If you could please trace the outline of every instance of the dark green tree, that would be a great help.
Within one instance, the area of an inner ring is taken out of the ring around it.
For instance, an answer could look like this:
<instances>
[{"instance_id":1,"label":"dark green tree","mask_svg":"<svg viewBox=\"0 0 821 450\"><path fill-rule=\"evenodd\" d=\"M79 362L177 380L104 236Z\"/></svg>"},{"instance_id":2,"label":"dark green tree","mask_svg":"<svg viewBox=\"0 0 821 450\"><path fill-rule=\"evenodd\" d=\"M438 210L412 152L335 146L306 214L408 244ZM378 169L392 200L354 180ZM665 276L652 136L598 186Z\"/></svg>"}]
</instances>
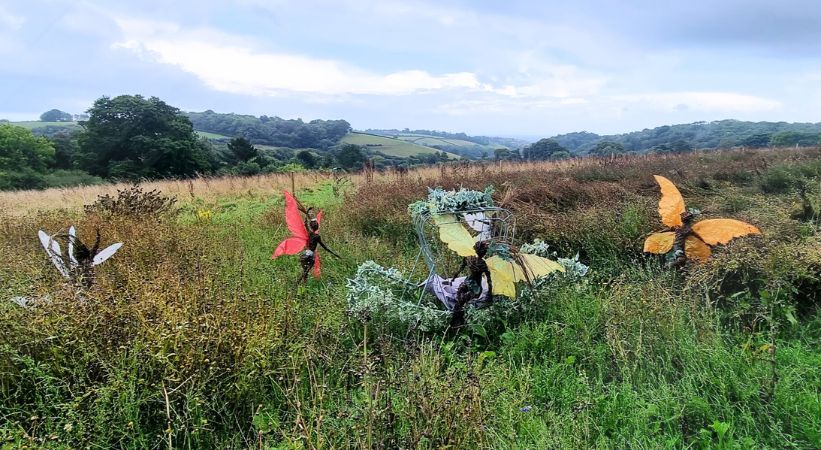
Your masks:
<instances>
[{"instance_id":1,"label":"dark green tree","mask_svg":"<svg viewBox=\"0 0 821 450\"><path fill-rule=\"evenodd\" d=\"M72 114L56 109L52 109L40 115L40 120L44 122L72 122L73 118Z\"/></svg>"},{"instance_id":2,"label":"dark green tree","mask_svg":"<svg viewBox=\"0 0 821 450\"><path fill-rule=\"evenodd\" d=\"M625 149L623 145L619 143L610 141L602 141L597 144L590 152L591 155L604 156L609 156L615 154L620 154L625 153Z\"/></svg>"},{"instance_id":3,"label":"dark green tree","mask_svg":"<svg viewBox=\"0 0 821 450\"><path fill-rule=\"evenodd\" d=\"M131 179L169 177L185 177L212 170L213 156L207 146L196 137L190 120L178 110L155 97L145 98L139 95L123 95L114 98L102 97L88 110L89 120L80 123L85 128L79 135L80 150L77 156L78 165L93 175Z\"/></svg>"},{"instance_id":4,"label":"dark green tree","mask_svg":"<svg viewBox=\"0 0 821 450\"><path fill-rule=\"evenodd\" d=\"M246 162L258 156L258 151L248 140L242 137L237 137L230 141L227 146L232 155L237 162Z\"/></svg>"},{"instance_id":5,"label":"dark green tree","mask_svg":"<svg viewBox=\"0 0 821 450\"><path fill-rule=\"evenodd\" d=\"M530 160L545 160L550 159L554 153L563 152L568 152L568 150L553 139L542 139L532 144L524 149L524 158Z\"/></svg>"},{"instance_id":6,"label":"dark green tree","mask_svg":"<svg viewBox=\"0 0 821 450\"><path fill-rule=\"evenodd\" d=\"M55 150L55 155L53 163L51 167L55 169L70 169L74 167L74 161L79 150L79 145L76 136L70 133L63 132L53 135L50 140Z\"/></svg>"},{"instance_id":7,"label":"dark green tree","mask_svg":"<svg viewBox=\"0 0 821 450\"><path fill-rule=\"evenodd\" d=\"M360 147L354 144L343 144L335 153L335 158L340 166L349 170L353 170L361 168L366 158Z\"/></svg>"},{"instance_id":8,"label":"dark green tree","mask_svg":"<svg viewBox=\"0 0 821 450\"><path fill-rule=\"evenodd\" d=\"M43 137L34 136L31 131L24 128L7 124L0 124L0 189L23 189L40 188L46 186L42 175L53 162L55 153L54 148L50 141Z\"/></svg>"},{"instance_id":9,"label":"dark green tree","mask_svg":"<svg viewBox=\"0 0 821 450\"><path fill-rule=\"evenodd\" d=\"M296 154L296 159L301 165L307 169L312 169L316 168L318 163L317 159L311 152L306 150L302 150Z\"/></svg>"}]
</instances>

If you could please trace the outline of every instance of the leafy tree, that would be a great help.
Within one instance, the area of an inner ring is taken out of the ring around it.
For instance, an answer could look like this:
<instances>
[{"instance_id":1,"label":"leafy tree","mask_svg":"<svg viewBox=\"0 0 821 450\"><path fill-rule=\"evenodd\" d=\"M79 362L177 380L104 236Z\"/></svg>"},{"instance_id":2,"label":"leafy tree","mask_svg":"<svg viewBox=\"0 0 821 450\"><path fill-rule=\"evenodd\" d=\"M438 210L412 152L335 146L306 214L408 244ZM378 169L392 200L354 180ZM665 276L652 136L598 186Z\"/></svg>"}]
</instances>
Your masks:
<instances>
[{"instance_id":1,"label":"leafy tree","mask_svg":"<svg viewBox=\"0 0 821 450\"><path fill-rule=\"evenodd\" d=\"M366 159L360 147L354 144L344 144L335 152L335 158L341 167L349 170L362 168L361 167Z\"/></svg>"},{"instance_id":2,"label":"leafy tree","mask_svg":"<svg viewBox=\"0 0 821 450\"><path fill-rule=\"evenodd\" d=\"M258 151L248 140L242 137L238 137L231 140L228 144L228 148L237 162L246 162L258 156Z\"/></svg>"},{"instance_id":3,"label":"leafy tree","mask_svg":"<svg viewBox=\"0 0 821 450\"><path fill-rule=\"evenodd\" d=\"M589 153L593 155L604 156L609 156L615 154L621 154L626 152L626 151L623 145L619 143L610 141L602 141L597 144Z\"/></svg>"},{"instance_id":4,"label":"leafy tree","mask_svg":"<svg viewBox=\"0 0 821 450\"><path fill-rule=\"evenodd\" d=\"M761 133L759 134L755 134L742 139L739 143L745 147L758 148L764 148L769 146L771 141L772 135L768 133Z\"/></svg>"},{"instance_id":5,"label":"leafy tree","mask_svg":"<svg viewBox=\"0 0 821 450\"><path fill-rule=\"evenodd\" d=\"M114 98L100 97L88 111L90 120L81 123L85 129L79 135L80 149L77 160L80 167L94 175L132 179L183 176L191 176L199 172L211 171L213 156L206 145L198 139L188 118L177 109L154 97L147 99L139 95L123 95Z\"/></svg>"},{"instance_id":6,"label":"leafy tree","mask_svg":"<svg viewBox=\"0 0 821 450\"><path fill-rule=\"evenodd\" d=\"M40 120L44 122L69 122L73 121L73 115L69 113L56 109L52 109L40 115Z\"/></svg>"},{"instance_id":7,"label":"leafy tree","mask_svg":"<svg viewBox=\"0 0 821 450\"><path fill-rule=\"evenodd\" d=\"M774 134L771 139L771 144L776 147L797 146L812 146L821 143L821 133L810 133L804 132L788 131Z\"/></svg>"},{"instance_id":8,"label":"leafy tree","mask_svg":"<svg viewBox=\"0 0 821 450\"><path fill-rule=\"evenodd\" d=\"M497 160L505 160L510 159L511 153L509 149L505 148L497 148L495 149L494 150L494 159Z\"/></svg>"},{"instance_id":9,"label":"leafy tree","mask_svg":"<svg viewBox=\"0 0 821 450\"><path fill-rule=\"evenodd\" d=\"M31 131L21 127L5 124L0 124L0 170L27 168L40 172L45 171L54 158L54 147L48 139L41 137L34 136Z\"/></svg>"},{"instance_id":10,"label":"leafy tree","mask_svg":"<svg viewBox=\"0 0 821 450\"><path fill-rule=\"evenodd\" d=\"M343 120L316 120L306 123L300 119L288 120L277 117L262 116L258 118L252 115L222 114L210 110L203 112L191 112L188 116L196 129L231 136L243 136L254 144L262 144L279 147L300 148L318 148L327 149L337 144L343 136L351 130L350 124Z\"/></svg>"},{"instance_id":11,"label":"leafy tree","mask_svg":"<svg viewBox=\"0 0 821 450\"><path fill-rule=\"evenodd\" d=\"M79 145L76 136L66 132L57 134L49 138L55 150L54 163L50 166L55 169L70 169L74 167L74 162L76 155L79 151Z\"/></svg>"},{"instance_id":12,"label":"leafy tree","mask_svg":"<svg viewBox=\"0 0 821 450\"><path fill-rule=\"evenodd\" d=\"M296 159L301 165L307 169L312 169L316 168L318 163L317 159L311 152L306 150L302 150L296 154Z\"/></svg>"},{"instance_id":13,"label":"leafy tree","mask_svg":"<svg viewBox=\"0 0 821 450\"><path fill-rule=\"evenodd\" d=\"M524 149L524 158L531 160L545 160L550 159L554 153L563 152L568 152L568 150L553 139L542 139Z\"/></svg>"},{"instance_id":14,"label":"leafy tree","mask_svg":"<svg viewBox=\"0 0 821 450\"><path fill-rule=\"evenodd\" d=\"M28 189L46 187L42 175L53 161L54 157L54 147L48 139L41 137L34 136L31 131L24 128L7 124L0 124L0 189Z\"/></svg>"}]
</instances>

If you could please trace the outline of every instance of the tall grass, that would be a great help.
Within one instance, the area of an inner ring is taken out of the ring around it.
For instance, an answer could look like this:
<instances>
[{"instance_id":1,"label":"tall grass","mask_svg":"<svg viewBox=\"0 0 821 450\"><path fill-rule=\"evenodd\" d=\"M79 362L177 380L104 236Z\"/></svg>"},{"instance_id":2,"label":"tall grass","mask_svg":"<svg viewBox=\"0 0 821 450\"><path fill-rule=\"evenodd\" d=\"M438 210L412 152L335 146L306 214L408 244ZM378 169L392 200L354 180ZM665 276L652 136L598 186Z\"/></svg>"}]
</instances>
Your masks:
<instances>
[{"instance_id":1,"label":"tall grass","mask_svg":"<svg viewBox=\"0 0 821 450\"><path fill-rule=\"evenodd\" d=\"M332 180L322 175L297 175L294 182L301 200L327 209L322 238L344 258L323 257L323 279L295 288L298 269L295 259L269 260L274 245L285 235L280 190L291 186L288 175L147 184L179 198L179 212L159 217L113 217L81 214L81 205L116 187L2 194L5 206L0 224L0 364L0 445L10 448L812 448L821 447L821 321L817 312L821 265L818 224L790 218L798 198L794 190L770 191L763 187L771 170L785 170L808 183L819 181L809 168L821 159L817 149L794 152L729 152L666 157L430 168L404 174L377 174L371 182L356 177L346 194L333 191ZM556 283L542 293L530 315L486 338L470 335L393 334L377 323L347 316L344 281L366 258L397 267L411 267L416 250L405 206L425 195L427 186L483 188L490 183L497 188L496 201L515 211L520 239L543 238L562 253L578 252L593 269L583 283ZM689 205L712 217L729 215L757 223L765 234L718 249L712 262L673 273L640 253L643 236L657 227L655 173L667 175L679 185ZM45 257L35 237L37 229L63 230L72 222L85 237L99 227L106 243L123 240L125 247L99 270L95 287L82 293L66 287ZM19 294L43 300L36 308L23 309L6 299Z\"/></svg>"}]
</instances>

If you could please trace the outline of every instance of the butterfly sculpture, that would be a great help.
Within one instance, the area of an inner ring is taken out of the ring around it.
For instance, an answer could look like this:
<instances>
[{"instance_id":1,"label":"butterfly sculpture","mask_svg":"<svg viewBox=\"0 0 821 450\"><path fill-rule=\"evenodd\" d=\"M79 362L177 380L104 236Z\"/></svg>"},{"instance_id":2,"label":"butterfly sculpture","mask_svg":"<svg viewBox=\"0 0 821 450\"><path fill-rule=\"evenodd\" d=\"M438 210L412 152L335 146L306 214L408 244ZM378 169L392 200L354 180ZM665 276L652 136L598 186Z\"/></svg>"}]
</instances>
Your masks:
<instances>
[{"instance_id":1,"label":"butterfly sculpture","mask_svg":"<svg viewBox=\"0 0 821 450\"><path fill-rule=\"evenodd\" d=\"M87 287L91 285L93 278L92 268L102 263L114 255L124 243L115 243L99 251L101 238L99 230L97 230L95 244L90 248L77 237L75 227L71 226L66 235L60 235L50 236L42 230L38 231L38 237L53 265L65 278ZM66 239L67 252L64 256L58 240L61 237Z\"/></svg>"},{"instance_id":2,"label":"butterfly sculpture","mask_svg":"<svg viewBox=\"0 0 821 450\"><path fill-rule=\"evenodd\" d=\"M646 239L644 245L644 252L658 254L666 254L673 251L670 266L682 265L688 259L703 263L712 255L711 246L729 243L732 239L752 234L760 234L760 230L756 227L745 222L733 219L708 219L692 224L698 212L694 210L686 210L683 198L674 184L665 177L654 175L655 179L661 189L662 196L659 202L658 210L662 223L668 227L667 231L651 233Z\"/></svg>"},{"instance_id":3,"label":"butterfly sculpture","mask_svg":"<svg viewBox=\"0 0 821 450\"><path fill-rule=\"evenodd\" d=\"M470 225L480 233L474 238L455 214L438 214L433 216L434 223L437 225L440 239L448 248L464 258L481 258L487 266L492 283L492 294L515 298L516 294L516 283L524 281L529 282L536 278L548 275L555 272L564 272L564 267L554 261L536 255L521 253L504 244L490 244L486 253L492 256L478 255L476 251L476 242L488 242L489 232L485 227ZM483 217L465 217L466 222L485 222Z\"/></svg>"},{"instance_id":4,"label":"butterfly sculpture","mask_svg":"<svg viewBox=\"0 0 821 450\"><path fill-rule=\"evenodd\" d=\"M304 208L290 192L284 191L286 224L291 234L277 246L272 256L272 260L284 255L295 255L301 252L300 262L303 269L299 282L303 282L307 280L308 273L313 269L314 278L319 278L321 271L321 262L317 249L318 245L339 259L339 256L327 247L322 240L319 233L319 229L322 218L324 212L320 211L312 218L312 208ZM300 213L305 215L304 221Z\"/></svg>"}]
</instances>

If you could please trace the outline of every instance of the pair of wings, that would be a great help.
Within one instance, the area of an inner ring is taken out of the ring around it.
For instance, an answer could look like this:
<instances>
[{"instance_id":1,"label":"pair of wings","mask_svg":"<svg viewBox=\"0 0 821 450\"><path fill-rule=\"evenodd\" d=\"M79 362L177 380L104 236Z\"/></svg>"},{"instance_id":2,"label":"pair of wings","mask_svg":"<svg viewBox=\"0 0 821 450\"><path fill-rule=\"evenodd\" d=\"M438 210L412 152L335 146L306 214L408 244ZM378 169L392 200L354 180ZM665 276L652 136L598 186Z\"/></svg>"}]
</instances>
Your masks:
<instances>
[{"instance_id":1,"label":"pair of wings","mask_svg":"<svg viewBox=\"0 0 821 450\"><path fill-rule=\"evenodd\" d=\"M63 257L61 247L59 243L54 237L49 235L42 230L38 231L38 237L46 252L53 264L62 275L66 278L70 278L70 271L76 268L79 264L74 254L74 241L77 239L75 226L71 226L68 231L67 253L68 255L68 266ZM92 260L92 266L96 266L104 262L116 253L124 243L116 243L107 247L95 255Z\"/></svg>"},{"instance_id":2,"label":"pair of wings","mask_svg":"<svg viewBox=\"0 0 821 450\"><path fill-rule=\"evenodd\" d=\"M493 282L493 294L515 298L516 294L515 282L527 281L556 272L565 272L564 267L549 259L529 254L518 254L516 260L507 260L497 255L485 259ZM475 239L454 214L449 214L432 216L438 228L440 240L460 256L464 257L477 256L474 247L475 242L482 240L486 229L476 230L480 233ZM475 216L469 220L466 216L466 221L476 220ZM477 229L472 224L471 228ZM489 238L489 229L487 231Z\"/></svg>"},{"instance_id":3,"label":"pair of wings","mask_svg":"<svg viewBox=\"0 0 821 450\"><path fill-rule=\"evenodd\" d=\"M272 260L283 255L294 255L299 253L307 246L309 239L309 235L302 218L297 199L289 192L284 190L285 206L285 218L287 227L291 235L279 243L272 256ZM319 279L321 262L318 252L315 252L314 276ZM316 217L317 222L321 224L323 212L321 210Z\"/></svg>"},{"instance_id":4,"label":"pair of wings","mask_svg":"<svg viewBox=\"0 0 821 450\"><path fill-rule=\"evenodd\" d=\"M707 219L692 225L692 233L685 238L684 248L685 254L689 259L704 262L711 256L710 246L729 243L732 239L752 234L760 234L760 230L756 227L745 222L733 219ZM685 202L675 185L665 177L655 175L654 177L661 189L662 196L659 202L658 210L662 223L671 228L675 229L683 225L681 216L685 211ZM672 249L675 239L675 230L665 232L653 233L645 240L644 252L659 254L665 254Z\"/></svg>"}]
</instances>

